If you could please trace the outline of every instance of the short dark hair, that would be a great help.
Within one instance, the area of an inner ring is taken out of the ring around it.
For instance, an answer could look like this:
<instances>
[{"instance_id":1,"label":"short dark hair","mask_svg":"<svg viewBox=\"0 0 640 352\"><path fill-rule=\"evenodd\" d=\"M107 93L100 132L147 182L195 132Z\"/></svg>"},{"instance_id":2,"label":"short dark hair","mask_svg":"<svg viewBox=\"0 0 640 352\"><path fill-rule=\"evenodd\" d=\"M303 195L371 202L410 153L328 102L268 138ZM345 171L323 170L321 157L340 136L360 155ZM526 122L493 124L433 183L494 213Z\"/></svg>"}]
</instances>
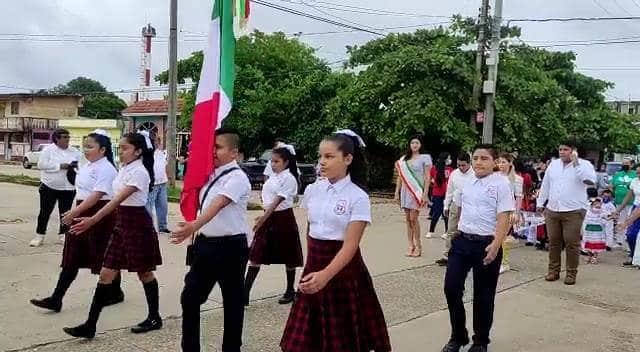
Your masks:
<instances>
[{"instance_id":1,"label":"short dark hair","mask_svg":"<svg viewBox=\"0 0 640 352\"><path fill-rule=\"evenodd\" d=\"M496 147L492 144L479 144L474 148L474 152L477 150L482 149L487 150L491 155L493 159L497 159L498 157L498 151Z\"/></svg>"},{"instance_id":2,"label":"short dark hair","mask_svg":"<svg viewBox=\"0 0 640 352\"><path fill-rule=\"evenodd\" d=\"M229 145L232 149L239 149L240 141L240 137L238 133L234 130L221 128L216 131L216 137L218 138L223 137L223 138Z\"/></svg>"},{"instance_id":3,"label":"short dark hair","mask_svg":"<svg viewBox=\"0 0 640 352\"><path fill-rule=\"evenodd\" d=\"M57 143L58 139L63 135L70 135L70 133L68 130L61 128L59 128L53 131L51 138L54 143Z\"/></svg>"},{"instance_id":4,"label":"short dark hair","mask_svg":"<svg viewBox=\"0 0 640 352\"><path fill-rule=\"evenodd\" d=\"M465 152L462 152L458 155L457 160L460 161L467 162L468 164L471 160L471 157L470 157L469 153Z\"/></svg>"},{"instance_id":5,"label":"short dark hair","mask_svg":"<svg viewBox=\"0 0 640 352\"><path fill-rule=\"evenodd\" d=\"M562 146L563 145L569 147L573 149L578 147L578 142L574 139L570 138L563 141L558 145Z\"/></svg>"},{"instance_id":6,"label":"short dark hair","mask_svg":"<svg viewBox=\"0 0 640 352\"><path fill-rule=\"evenodd\" d=\"M613 194L613 193L612 191L608 189L604 189L601 193L605 194L603 193Z\"/></svg>"}]
</instances>

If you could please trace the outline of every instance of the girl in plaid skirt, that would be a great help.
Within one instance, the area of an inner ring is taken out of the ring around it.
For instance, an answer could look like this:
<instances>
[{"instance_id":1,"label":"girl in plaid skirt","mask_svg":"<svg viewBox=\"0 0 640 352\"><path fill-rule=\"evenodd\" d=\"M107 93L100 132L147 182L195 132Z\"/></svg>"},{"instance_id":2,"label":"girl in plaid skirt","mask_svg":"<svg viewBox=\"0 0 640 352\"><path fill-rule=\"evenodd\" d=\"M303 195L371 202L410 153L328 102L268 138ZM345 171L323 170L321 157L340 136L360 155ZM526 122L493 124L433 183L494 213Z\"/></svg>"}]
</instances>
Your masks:
<instances>
[{"instance_id":1,"label":"girl in plaid skirt","mask_svg":"<svg viewBox=\"0 0 640 352\"><path fill-rule=\"evenodd\" d=\"M117 174L113 158L111 142L105 130L97 130L87 136L84 142L84 156L90 162L79 169L75 181L77 206L63 215L62 223L70 227L74 218L92 216L108 203L113 197L112 183ZM106 215L96 226L80 236L66 235L61 265L62 269L52 296L41 299L34 299L30 301L34 306L58 312L62 309L62 300L67 290L75 279L80 269L85 268L90 269L93 274L98 274L102 265L104 252L114 227L115 214ZM124 295L120 287L120 276L118 275L114 281L114 285L106 305L115 304L124 301Z\"/></svg>"},{"instance_id":2,"label":"girl in plaid skirt","mask_svg":"<svg viewBox=\"0 0 640 352\"><path fill-rule=\"evenodd\" d=\"M72 234L81 234L93 227L106 216L117 210L116 217L116 224L106 249L98 283L92 301L88 317L85 323L72 328L64 327L64 332L75 337L94 338L97 322L102 309L105 305L114 281L120 270L136 272L143 285L148 306L148 318L130 330L134 333L142 333L162 328L162 321L159 314L158 283L153 272L161 262L158 239L150 216L145 207L150 189L154 184L153 161L153 145L147 133L140 132L127 134L122 137L119 147L120 160L123 165L113 183L114 198L92 216L74 219L78 222L71 227Z\"/></svg>"},{"instance_id":3,"label":"girl in plaid skirt","mask_svg":"<svg viewBox=\"0 0 640 352\"><path fill-rule=\"evenodd\" d=\"M298 228L293 210L294 199L298 192L298 174L294 148L290 145L286 145L273 150L270 166L273 172L262 188L262 199L266 210L263 216L258 218L253 230L255 234L249 256L249 266L245 280L245 305L249 304L250 290L262 264L285 264L287 282L286 291L279 300L279 304L287 304L292 302L294 298L294 291L295 269L303 265L303 258Z\"/></svg>"},{"instance_id":4,"label":"girl in plaid skirt","mask_svg":"<svg viewBox=\"0 0 640 352\"><path fill-rule=\"evenodd\" d=\"M350 130L343 130L325 139L319 146L321 172L325 178L306 188L302 206L308 210L308 256L299 286L299 294L294 302L280 345L284 352L386 352L391 350L385 319L370 276L360 253L359 244L367 225L371 222L370 201L363 188L366 172L366 167L361 149L365 145L360 137Z\"/></svg>"}]
</instances>

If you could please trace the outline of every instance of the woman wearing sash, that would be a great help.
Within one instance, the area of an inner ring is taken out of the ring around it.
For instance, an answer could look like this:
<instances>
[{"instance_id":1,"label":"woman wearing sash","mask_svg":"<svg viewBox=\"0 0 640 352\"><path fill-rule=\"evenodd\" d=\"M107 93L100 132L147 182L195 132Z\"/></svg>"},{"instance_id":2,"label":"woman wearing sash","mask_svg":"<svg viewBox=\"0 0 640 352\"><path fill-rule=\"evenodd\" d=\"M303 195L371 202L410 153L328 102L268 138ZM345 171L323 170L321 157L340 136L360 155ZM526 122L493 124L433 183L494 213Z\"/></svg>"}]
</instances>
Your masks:
<instances>
[{"instance_id":1,"label":"woman wearing sash","mask_svg":"<svg viewBox=\"0 0 640 352\"><path fill-rule=\"evenodd\" d=\"M432 164L431 156L427 154L421 154L422 143L417 135L410 139L407 152L396 163L396 169L398 173L398 178L396 182L395 200L405 212L407 228L408 250L406 256L413 257L420 257L422 252L420 234L419 213L421 208L429 205L430 201L428 196L429 186L431 182L430 172Z\"/></svg>"}]
</instances>

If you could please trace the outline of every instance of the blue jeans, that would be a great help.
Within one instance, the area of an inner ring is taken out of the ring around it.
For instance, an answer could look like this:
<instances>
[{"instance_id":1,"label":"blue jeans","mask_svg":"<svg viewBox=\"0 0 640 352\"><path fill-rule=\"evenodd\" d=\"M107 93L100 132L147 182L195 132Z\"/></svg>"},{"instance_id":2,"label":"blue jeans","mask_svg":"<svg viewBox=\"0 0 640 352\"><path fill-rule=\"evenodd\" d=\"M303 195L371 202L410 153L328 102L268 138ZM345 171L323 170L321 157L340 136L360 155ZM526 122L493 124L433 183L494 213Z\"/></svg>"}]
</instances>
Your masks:
<instances>
[{"instance_id":1,"label":"blue jeans","mask_svg":"<svg viewBox=\"0 0 640 352\"><path fill-rule=\"evenodd\" d=\"M168 212L168 201L167 182L162 184L154 185L154 186L149 195L148 201L146 207L149 214L153 215L153 210L155 207L155 211L158 224L158 229L163 230L168 228L167 220Z\"/></svg>"},{"instance_id":2,"label":"blue jeans","mask_svg":"<svg viewBox=\"0 0 640 352\"><path fill-rule=\"evenodd\" d=\"M629 245L630 251L630 257L633 258L633 257L637 243L638 234L640 231L640 219L636 219L632 224L632 225L628 227L626 234L627 241ZM636 208L635 206L634 209Z\"/></svg>"}]
</instances>

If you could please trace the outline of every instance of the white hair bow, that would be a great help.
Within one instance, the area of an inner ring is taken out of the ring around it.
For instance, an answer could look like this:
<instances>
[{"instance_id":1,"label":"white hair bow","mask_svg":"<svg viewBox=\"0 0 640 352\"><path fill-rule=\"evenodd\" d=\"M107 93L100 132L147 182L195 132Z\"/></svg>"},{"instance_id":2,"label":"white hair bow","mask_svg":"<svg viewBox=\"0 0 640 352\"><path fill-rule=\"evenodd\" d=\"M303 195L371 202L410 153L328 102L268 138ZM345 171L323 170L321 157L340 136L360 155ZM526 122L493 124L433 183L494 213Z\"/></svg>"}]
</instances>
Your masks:
<instances>
[{"instance_id":1,"label":"white hair bow","mask_svg":"<svg viewBox=\"0 0 640 352\"><path fill-rule=\"evenodd\" d=\"M295 156L296 154L294 146L289 144L284 144L280 146L280 148L284 148L288 150L291 154L291 155Z\"/></svg>"},{"instance_id":2,"label":"white hair bow","mask_svg":"<svg viewBox=\"0 0 640 352\"><path fill-rule=\"evenodd\" d=\"M96 129L91 133L94 134L101 135L105 137L110 138L110 137L107 131L103 129Z\"/></svg>"},{"instance_id":3,"label":"white hair bow","mask_svg":"<svg viewBox=\"0 0 640 352\"><path fill-rule=\"evenodd\" d=\"M365 144L363 139L356 133L353 131L349 129L343 129L335 132L335 134L342 134L350 136L356 138L359 144L359 146L363 148L366 147L366 144Z\"/></svg>"},{"instance_id":4,"label":"white hair bow","mask_svg":"<svg viewBox=\"0 0 640 352\"><path fill-rule=\"evenodd\" d=\"M145 140L147 148L150 149L154 148L150 138L149 132L145 130L140 130L142 131L138 131L137 133L143 136Z\"/></svg>"}]
</instances>

